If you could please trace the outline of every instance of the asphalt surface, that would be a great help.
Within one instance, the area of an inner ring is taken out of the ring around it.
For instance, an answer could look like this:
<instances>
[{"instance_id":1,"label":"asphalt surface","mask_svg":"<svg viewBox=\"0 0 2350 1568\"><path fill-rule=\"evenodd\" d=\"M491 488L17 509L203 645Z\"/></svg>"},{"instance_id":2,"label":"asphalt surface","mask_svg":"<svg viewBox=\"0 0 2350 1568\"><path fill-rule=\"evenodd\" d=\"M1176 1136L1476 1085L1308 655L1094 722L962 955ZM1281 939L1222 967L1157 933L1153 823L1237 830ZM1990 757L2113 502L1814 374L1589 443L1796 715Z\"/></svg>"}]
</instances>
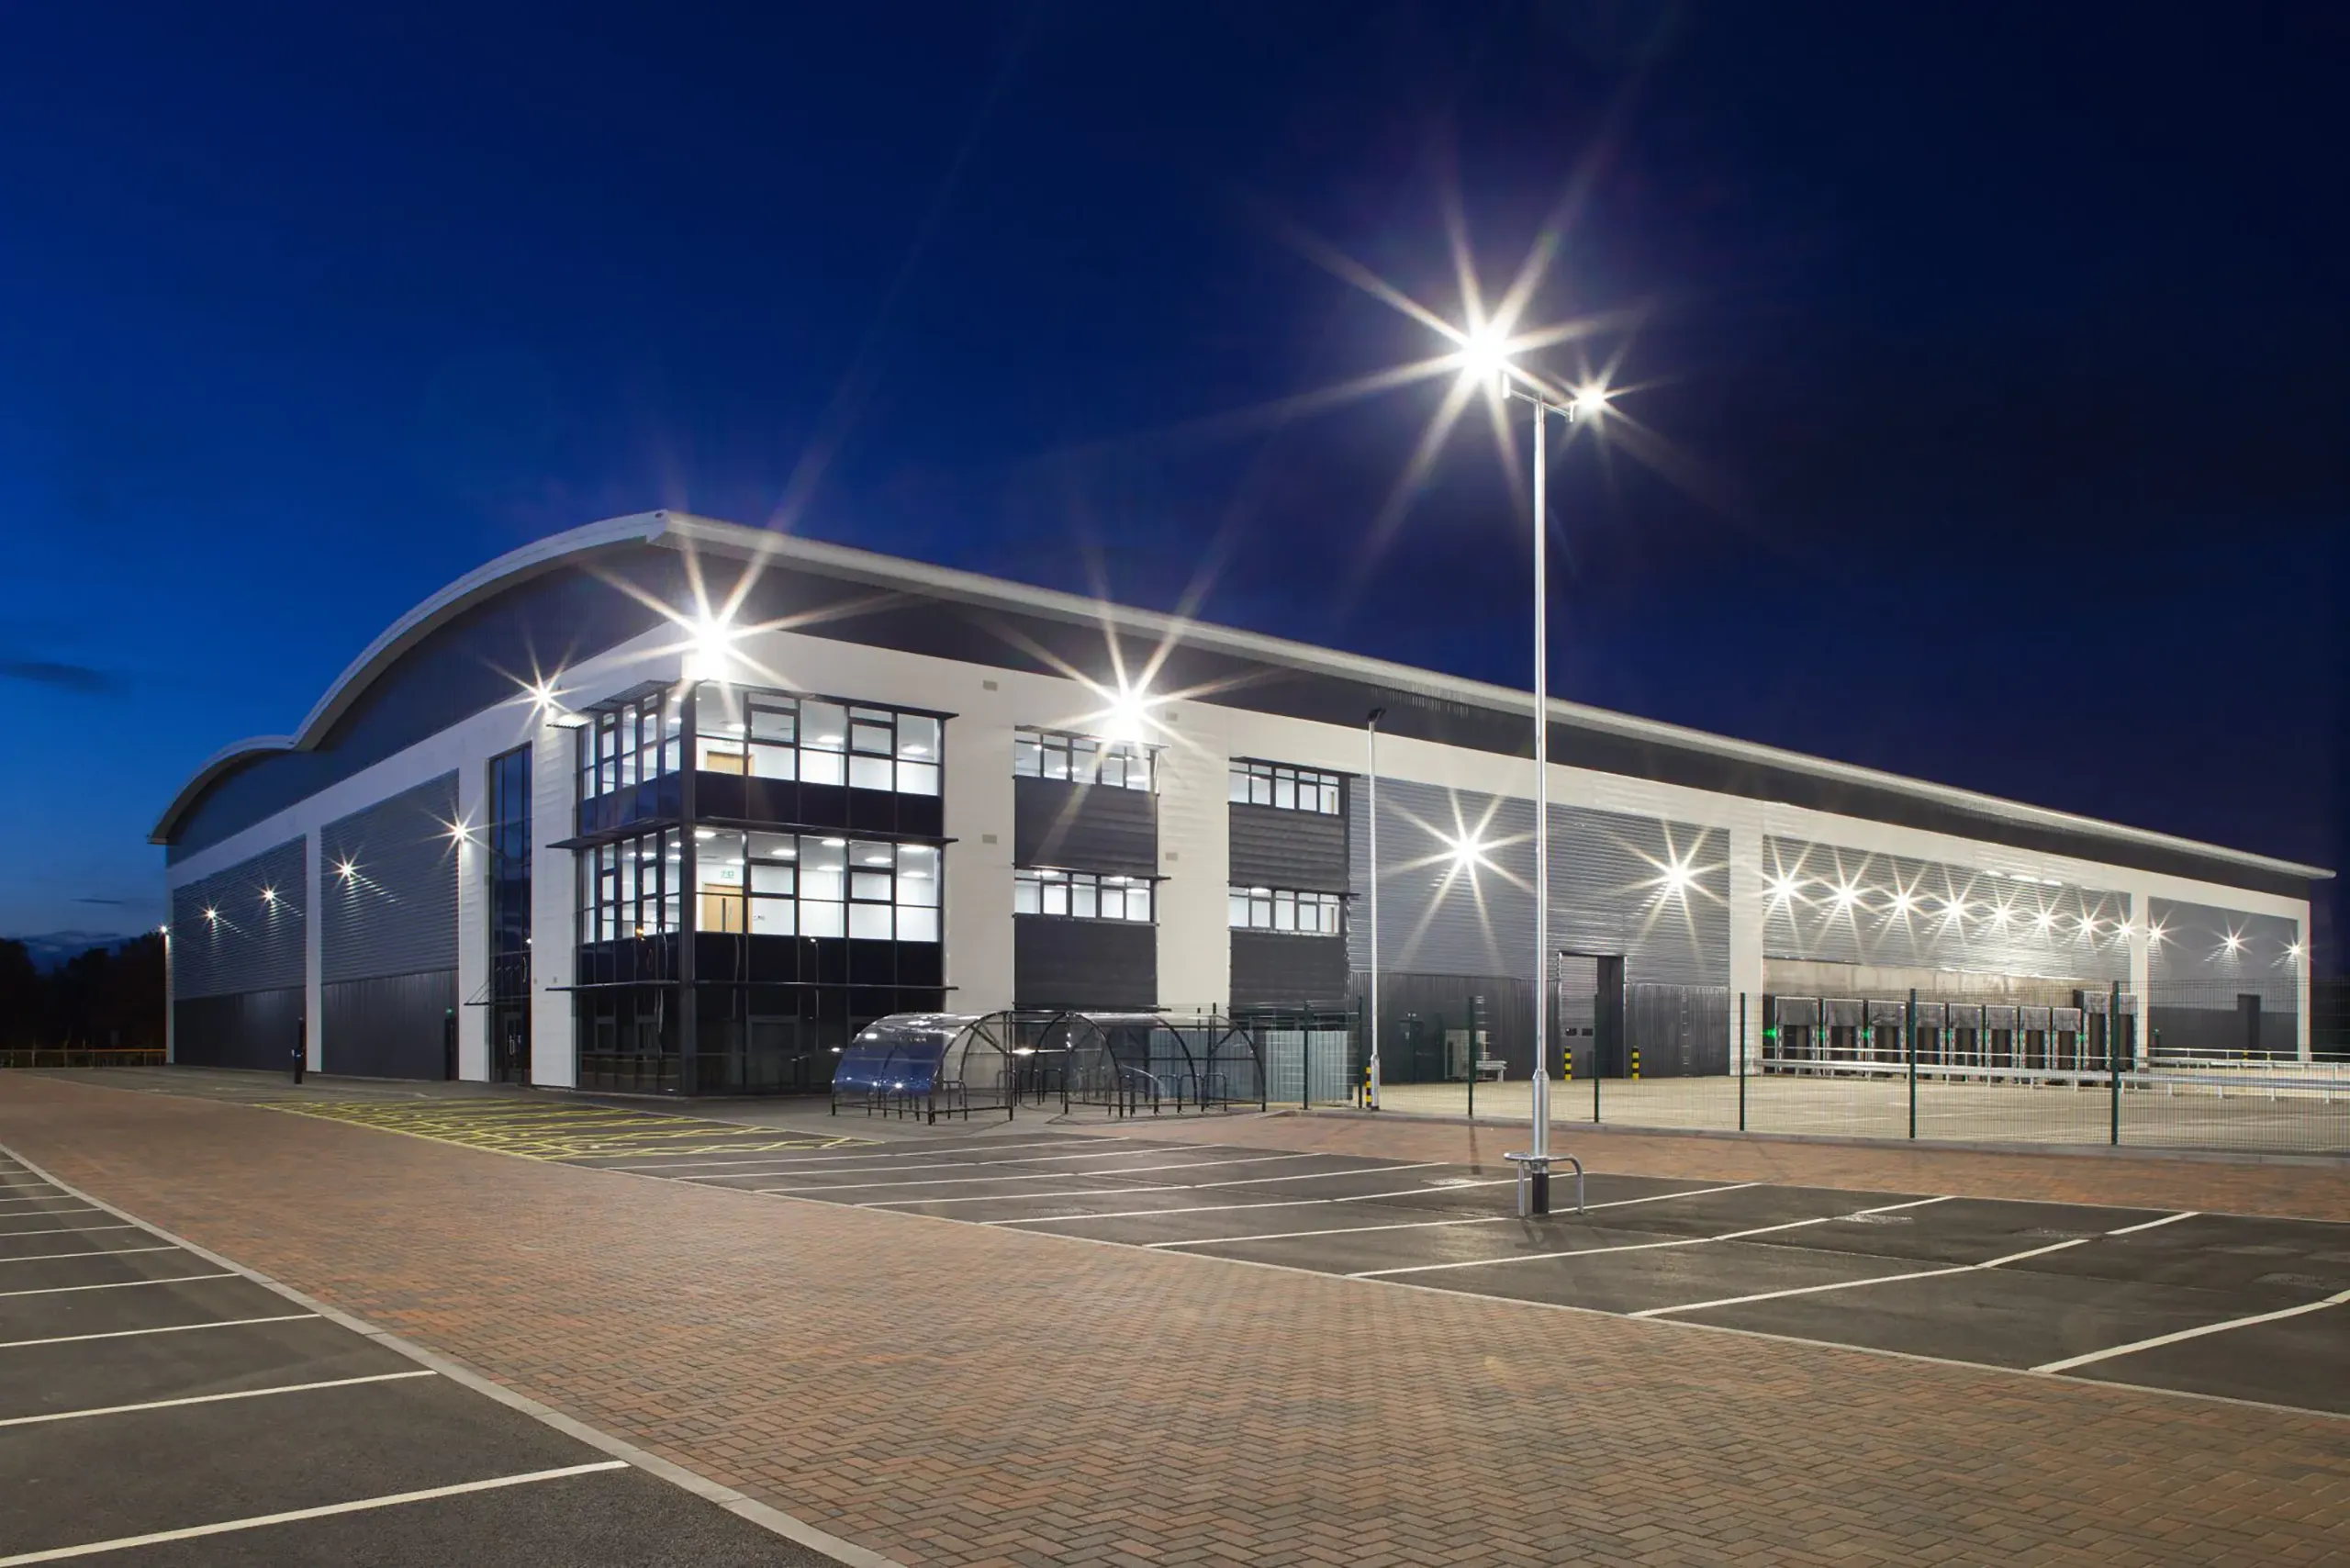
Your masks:
<instances>
[{"instance_id":1,"label":"asphalt surface","mask_svg":"<svg viewBox=\"0 0 2350 1568\"><path fill-rule=\"evenodd\" d=\"M1572 1182L1555 1181L1552 1216L1518 1220L1509 1170L1058 1133L1028 1122L972 1134L874 1129L887 1142L799 1150L714 1146L692 1155L633 1149L571 1158L574 1164L767 1194L781 1202L819 1201L1684 1324L2350 1415L2350 1226L2191 1212L1593 1174L1584 1214L1572 1214Z\"/></svg>"},{"instance_id":2,"label":"asphalt surface","mask_svg":"<svg viewBox=\"0 0 2350 1568\"><path fill-rule=\"evenodd\" d=\"M489 1562L515 1568L624 1568L688 1562L727 1568L804 1568L831 1560L468 1388L262 1285L48 1183L14 1159L0 1155L0 1568L71 1558L158 1568L278 1568L322 1563L410 1568ZM307 1510L331 1510L318 1518L274 1519Z\"/></svg>"}]
</instances>

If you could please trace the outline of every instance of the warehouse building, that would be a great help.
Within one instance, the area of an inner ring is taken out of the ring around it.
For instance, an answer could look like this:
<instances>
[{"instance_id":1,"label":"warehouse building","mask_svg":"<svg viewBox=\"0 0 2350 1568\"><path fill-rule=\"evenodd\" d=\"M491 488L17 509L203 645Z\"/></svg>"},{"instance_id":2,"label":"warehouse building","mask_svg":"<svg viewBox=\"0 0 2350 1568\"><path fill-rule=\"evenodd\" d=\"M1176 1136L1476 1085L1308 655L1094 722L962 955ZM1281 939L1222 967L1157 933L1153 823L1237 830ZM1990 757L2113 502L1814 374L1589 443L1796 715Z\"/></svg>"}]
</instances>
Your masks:
<instances>
[{"instance_id":1,"label":"warehouse building","mask_svg":"<svg viewBox=\"0 0 2350 1568\"><path fill-rule=\"evenodd\" d=\"M1067 1008L1360 1016L1371 959L1372 841L1377 841L1381 1055L1391 1081L1460 1075L1469 1009L1486 1034L1472 1052L1530 1071L1534 1007L1549 1006L1582 1075L1619 1073L1638 1047L1651 1074L1723 1072L1760 1035L1738 1036L1738 998L1810 999L1820 1048L1866 1049L1867 1011L1831 1026L1838 1007L1916 988L1957 1007L2095 1010L2115 986L2130 998L2113 1037L2128 1050L2307 1055L2309 884L2330 872L1577 706L1551 708L1551 956L1540 980L1533 951L1531 700L1525 693L890 557L667 512L597 522L520 549L450 585L377 637L291 733L228 745L190 778L151 834L167 850L173 1060L353 1073L685 1093L821 1091L853 1031L891 1012Z\"/></svg>"}]
</instances>

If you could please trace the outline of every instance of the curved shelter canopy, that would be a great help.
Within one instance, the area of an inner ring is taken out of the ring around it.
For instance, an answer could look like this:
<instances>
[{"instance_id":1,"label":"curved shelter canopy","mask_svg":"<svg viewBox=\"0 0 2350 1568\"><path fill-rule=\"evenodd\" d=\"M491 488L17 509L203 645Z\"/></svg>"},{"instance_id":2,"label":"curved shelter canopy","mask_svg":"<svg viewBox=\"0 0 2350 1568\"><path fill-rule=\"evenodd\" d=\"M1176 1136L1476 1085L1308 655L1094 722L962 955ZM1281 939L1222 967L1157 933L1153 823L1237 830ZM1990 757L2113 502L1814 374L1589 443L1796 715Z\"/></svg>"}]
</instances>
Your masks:
<instances>
[{"instance_id":1,"label":"curved shelter canopy","mask_svg":"<svg viewBox=\"0 0 2350 1568\"><path fill-rule=\"evenodd\" d=\"M896 1014L878 1019L859 1032L843 1052L834 1073L833 1093L835 1108L845 1096L924 1111L933 1121L941 1111L1011 1107L1013 1052L1005 1014Z\"/></svg>"}]
</instances>

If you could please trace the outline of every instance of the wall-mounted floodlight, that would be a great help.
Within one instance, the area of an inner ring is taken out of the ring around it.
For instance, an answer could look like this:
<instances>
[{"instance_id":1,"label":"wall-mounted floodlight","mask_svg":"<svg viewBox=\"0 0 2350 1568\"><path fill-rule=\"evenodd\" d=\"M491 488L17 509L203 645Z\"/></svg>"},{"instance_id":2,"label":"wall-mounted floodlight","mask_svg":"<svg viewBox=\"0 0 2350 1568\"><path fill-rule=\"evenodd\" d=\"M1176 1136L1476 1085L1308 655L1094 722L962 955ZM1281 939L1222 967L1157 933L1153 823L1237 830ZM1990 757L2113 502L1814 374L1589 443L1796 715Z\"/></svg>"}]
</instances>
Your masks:
<instances>
[{"instance_id":1,"label":"wall-mounted floodlight","mask_svg":"<svg viewBox=\"0 0 2350 1568\"><path fill-rule=\"evenodd\" d=\"M1450 846L1451 857L1457 868L1469 869L1483 862L1485 846L1473 832L1448 841Z\"/></svg>"},{"instance_id":2,"label":"wall-mounted floodlight","mask_svg":"<svg viewBox=\"0 0 2350 1568\"><path fill-rule=\"evenodd\" d=\"M1771 879L1767 890L1774 901L1785 902L1793 899L1800 884L1791 876L1781 875Z\"/></svg>"}]
</instances>

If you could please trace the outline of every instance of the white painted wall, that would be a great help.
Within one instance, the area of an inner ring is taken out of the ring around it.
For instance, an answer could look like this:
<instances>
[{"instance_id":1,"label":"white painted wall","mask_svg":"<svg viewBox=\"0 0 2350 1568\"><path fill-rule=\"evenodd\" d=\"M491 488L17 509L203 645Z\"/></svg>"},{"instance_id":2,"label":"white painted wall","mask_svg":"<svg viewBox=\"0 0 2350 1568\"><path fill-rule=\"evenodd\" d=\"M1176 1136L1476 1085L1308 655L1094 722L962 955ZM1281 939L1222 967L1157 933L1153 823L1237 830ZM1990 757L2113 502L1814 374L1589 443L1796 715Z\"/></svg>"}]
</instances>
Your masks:
<instances>
[{"instance_id":1,"label":"white painted wall","mask_svg":"<svg viewBox=\"0 0 2350 1568\"><path fill-rule=\"evenodd\" d=\"M744 635L714 674L776 688L947 711L946 786L947 978L955 1011L983 1011L1010 1004L1012 980L1013 727L1019 724L1099 733L1103 699L1077 681L777 631ZM576 891L572 853L543 847L571 832L574 737L520 694L170 868L171 885L196 879L454 767L467 822L481 823L488 758L520 743L534 745L533 1077L541 1084L567 1087L576 1081L570 992ZM1776 803L1554 765L1549 792L1556 804L1662 817L1723 831L1729 860L1731 990L1761 993L1762 839L1773 834L2127 893L2139 926L2150 897L2176 899L2309 923L2308 902ZM1158 948L1160 1001L1181 1008L1223 1006L1228 999L1226 764L1234 755L1270 758L1349 774L1362 772L1365 741L1360 728L1288 719L1187 699L1154 714L1161 753ZM1532 763L1389 734L1381 737L1382 777L1530 799ZM578 707L647 679L676 680L688 663L666 625L562 675L561 700ZM476 845L461 870L460 1000L478 995L487 974L485 855ZM467 1008L460 1036L464 1075L487 1075L486 1011ZM315 922L309 955L311 1065L319 1061L319 958ZM2142 936L2132 942L2133 984L2145 991ZM319 856L312 843L310 908L318 908ZM1410 857L1404 846L1383 846L1389 864Z\"/></svg>"}]
</instances>

